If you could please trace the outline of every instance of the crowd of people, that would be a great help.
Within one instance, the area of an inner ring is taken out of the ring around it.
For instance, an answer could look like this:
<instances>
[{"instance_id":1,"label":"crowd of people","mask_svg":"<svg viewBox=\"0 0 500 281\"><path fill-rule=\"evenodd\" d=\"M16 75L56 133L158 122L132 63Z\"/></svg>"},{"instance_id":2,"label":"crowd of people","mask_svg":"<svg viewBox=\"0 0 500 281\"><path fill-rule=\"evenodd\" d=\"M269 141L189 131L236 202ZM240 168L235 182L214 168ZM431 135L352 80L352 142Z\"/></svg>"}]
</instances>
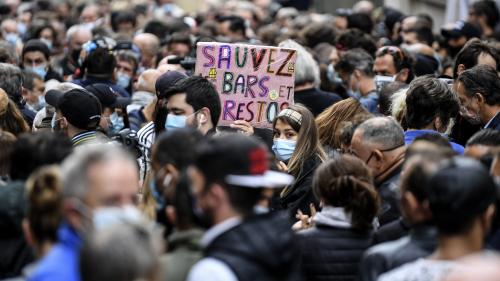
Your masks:
<instances>
[{"instance_id":1,"label":"crowd of people","mask_svg":"<svg viewBox=\"0 0 500 281\"><path fill-rule=\"evenodd\" d=\"M438 28L429 14L405 14L395 9L360 0L351 8L320 14L308 9L307 1L205 1L197 13L188 13L170 0L65 1L61 0L5 0L0 5L0 280L129 281L208 281L281 280L444 281L500 280L500 65L500 12L494 0L472 1L468 18ZM221 97L210 80L194 74L197 42L226 42L278 47L296 50L297 58L294 67L294 103L276 113L269 130L240 119L221 127Z\"/></svg>"}]
</instances>

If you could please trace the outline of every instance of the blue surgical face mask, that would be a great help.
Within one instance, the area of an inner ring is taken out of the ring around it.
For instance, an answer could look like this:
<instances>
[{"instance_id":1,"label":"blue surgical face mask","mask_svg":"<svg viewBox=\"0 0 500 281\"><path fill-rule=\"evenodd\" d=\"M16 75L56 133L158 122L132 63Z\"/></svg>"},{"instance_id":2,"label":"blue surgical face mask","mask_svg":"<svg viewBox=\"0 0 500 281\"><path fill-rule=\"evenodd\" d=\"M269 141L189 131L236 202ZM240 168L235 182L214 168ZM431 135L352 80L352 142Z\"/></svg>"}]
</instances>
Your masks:
<instances>
[{"instance_id":1,"label":"blue surgical face mask","mask_svg":"<svg viewBox=\"0 0 500 281\"><path fill-rule=\"evenodd\" d=\"M20 39L17 33L4 33L4 39L10 44L15 46Z\"/></svg>"},{"instance_id":2,"label":"blue surgical face mask","mask_svg":"<svg viewBox=\"0 0 500 281\"><path fill-rule=\"evenodd\" d=\"M182 115L178 115L168 114L167 117L165 125L165 128L168 130L173 130L186 127L187 116Z\"/></svg>"},{"instance_id":3,"label":"blue surgical face mask","mask_svg":"<svg viewBox=\"0 0 500 281\"><path fill-rule=\"evenodd\" d=\"M342 84L342 80L338 74L335 70L334 65L330 63L327 68L327 76L328 80L332 83L338 84Z\"/></svg>"},{"instance_id":4,"label":"blue surgical face mask","mask_svg":"<svg viewBox=\"0 0 500 281\"><path fill-rule=\"evenodd\" d=\"M118 133L125 127L123 119L124 118L120 116L115 112L113 112L110 116L110 120L111 124L108 125L108 134L110 135L114 135Z\"/></svg>"},{"instance_id":5,"label":"blue surgical face mask","mask_svg":"<svg viewBox=\"0 0 500 281\"><path fill-rule=\"evenodd\" d=\"M17 30L18 34L22 35L26 34L27 30L27 25L21 22L17 24Z\"/></svg>"},{"instance_id":6,"label":"blue surgical face mask","mask_svg":"<svg viewBox=\"0 0 500 281\"><path fill-rule=\"evenodd\" d=\"M131 77L127 75L122 73L118 73L117 75L117 79L116 84L121 87L125 89L125 88L129 87L130 83Z\"/></svg>"},{"instance_id":7,"label":"blue surgical face mask","mask_svg":"<svg viewBox=\"0 0 500 281\"><path fill-rule=\"evenodd\" d=\"M288 161L291 157L293 153L295 150L296 145L296 141L292 140L276 139L274 139L272 149L277 158L282 161Z\"/></svg>"},{"instance_id":8,"label":"blue surgical face mask","mask_svg":"<svg viewBox=\"0 0 500 281\"><path fill-rule=\"evenodd\" d=\"M50 51L52 50L53 46L53 45L52 41L49 40L44 38L40 38L40 42L41 41L46 44Z\"/></svg>"},{"instance_id":9,"label":"blue surgical face mask","mask_svg":"<svg viewBox=\"0 0 500 281\"><path fill-rule=\"evenodd\" d=\"M46 64L42 64L34 67L30 66L24 67L27 69L32 71L38 75L43 79L45 79L46 73L47 75Z\"/></svg>"},{"instance_id":10,"label":"blue surgical face mask","mask_svg":"<svg viewBox=\"0 0 500 281\"><path fill-rule=\"evenodd\" d=\"M31 105L31 107L34 111L38 112L40 110L45 107L46 103L45 98L45 96L41 95L43 96L38 96L38 100L35 104Z\"/></svg>"}]
</instances>

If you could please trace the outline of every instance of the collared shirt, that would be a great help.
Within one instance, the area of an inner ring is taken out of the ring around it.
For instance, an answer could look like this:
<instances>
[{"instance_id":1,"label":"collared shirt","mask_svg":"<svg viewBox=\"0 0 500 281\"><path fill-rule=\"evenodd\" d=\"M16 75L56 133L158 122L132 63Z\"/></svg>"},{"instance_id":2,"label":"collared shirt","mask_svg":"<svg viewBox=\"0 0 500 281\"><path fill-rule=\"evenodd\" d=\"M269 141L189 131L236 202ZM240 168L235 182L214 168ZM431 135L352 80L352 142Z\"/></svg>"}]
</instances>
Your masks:
<instances>
[{"instance_id":1,"label":"collared shirt","mask_svg":"<svg viewBox=\"0 0 500 281\"><path fill-rule=\"evenodd\" d=\"M73 146L78 146L89 143L93 143L97 141L97 132L95 131L89 131L81 133L80 133L74 136L71 140L73 144Z\"/></svg>"},{"instance_id":2,"label":"collared shirt","mask_svg":"<svg viewBox=\"0 0 500 281\"><path fill-rule=\"evenodd\" d=\"M227 264L217 259L209 257L205 257L193 266L192 270L190 272L187 281L237 281L238 279L235 274ZM209 229L204 235L201 241L201 246L206 247L209 245L218 237L229 230L241 224L243 220L239 217L233 217L218 224Z\"/></svg>"},{"instance_id":3,"label":"collared shirt","mask_svg":"<svg viewBox=\"0 0 500 281\"><path fill-rule=\"evenodd\" d=\"M485 124L484 129L497 129L497 127L500 127L500 112L498 112L494 117L490 119L486 125Z\"/></svg>"}]
</instances>

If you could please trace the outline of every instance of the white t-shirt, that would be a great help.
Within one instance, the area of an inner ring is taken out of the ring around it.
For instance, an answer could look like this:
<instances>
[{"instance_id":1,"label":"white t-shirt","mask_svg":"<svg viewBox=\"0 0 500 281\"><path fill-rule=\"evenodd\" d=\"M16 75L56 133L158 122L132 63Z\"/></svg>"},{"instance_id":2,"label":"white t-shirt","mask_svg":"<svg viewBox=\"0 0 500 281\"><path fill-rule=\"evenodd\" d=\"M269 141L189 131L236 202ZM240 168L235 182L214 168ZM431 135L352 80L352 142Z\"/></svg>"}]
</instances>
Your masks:
<instances>
[{"instance_id":1,"label":"white t-shirt","mask_svg":"<svg viewBox=\"0 0 500 281\"><path fill-rule=\"evenodd\" d=\"M440 281L458 264L454 261L436 260L420 259L413 262L403 265L384 274L379 277L377 281Z\"/></svg>"}]
</instances>

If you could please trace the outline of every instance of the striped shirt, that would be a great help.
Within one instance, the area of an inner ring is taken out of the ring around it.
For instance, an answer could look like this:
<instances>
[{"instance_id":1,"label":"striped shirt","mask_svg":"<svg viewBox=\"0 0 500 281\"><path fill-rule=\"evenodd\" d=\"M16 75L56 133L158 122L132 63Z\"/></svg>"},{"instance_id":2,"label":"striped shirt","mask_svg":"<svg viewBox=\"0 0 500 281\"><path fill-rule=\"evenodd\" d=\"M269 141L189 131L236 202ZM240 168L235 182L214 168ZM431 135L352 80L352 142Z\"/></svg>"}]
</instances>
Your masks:
<instances>
[{"instance_id":1,"label":"striped shirt","mask_svg":"<svg viewBox=\"0 0 500 281\"><path fill-rule=\"evenodd\" d=\"M97 140L97 132L95 131L86 131L88 132L83 132L76 135L71 139L73 146L79 146L85 144L91 143L95 143Z\"/></svg>"},{"instance_id":2,"label":"striped shirt","mask_svg":"<svg viewBox=\"0 0 500 281\"><path fill-rule=\"evenodd\" d=\"M139 145L142 152L142 156L138 160L140 167L140 175L142 180L145 180L146 175L150 168L150 164L151 148L154 143L155 139L155 124L151 121L139 130L137 134L138 140Z\"/></svg>"}]
</instances>

